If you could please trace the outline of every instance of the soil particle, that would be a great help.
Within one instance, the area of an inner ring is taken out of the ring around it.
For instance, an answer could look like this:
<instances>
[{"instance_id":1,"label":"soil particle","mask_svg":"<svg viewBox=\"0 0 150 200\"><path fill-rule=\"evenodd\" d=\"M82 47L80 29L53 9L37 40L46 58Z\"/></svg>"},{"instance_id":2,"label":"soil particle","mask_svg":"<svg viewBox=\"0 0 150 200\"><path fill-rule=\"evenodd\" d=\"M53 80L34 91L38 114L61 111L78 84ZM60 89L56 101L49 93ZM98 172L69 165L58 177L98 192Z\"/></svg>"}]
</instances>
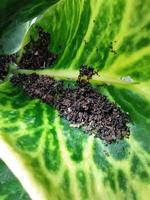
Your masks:
<instances>
[{"instance_id":1,"label":"soil particle","mask_svg":"<svg viewBox=\"0 0 150 200\"><path fill-rule=\"evenodd\" d=\"M12 79L12 84L22 86L26 93L33 98L40 98L45 102L53 106L58 110L61 117L63 117L69 121L72 127L82 127L85 132L89 134L93 134L94 136L99 138L109 143L115 142L126 137L129 138L129 130L126 124L129 122L127 113L125 113L114 103L109 102L106 97L101 94L95 89L90 85L89 80L96 72L90 67L82 65L80 71L79 78L77 82L77 86L74 88L69 87L67 88L64 87L63 82L59 81L55 81L54 79L47 76L39 76L35 74L27 75L22 74L14 75ZM81 79L86 76L88 79Z\"/></svg>"},{"instance_id":2,"label":"soil particle","mask_svg":"<svg viewBox=\"0 0 150 200\"><path fill-rule=\"evenodd\" d=\"M11 80L14 85L17 86L22 86L24 90L27 94L33 98L38 98L43 100L43 102L53 105L54 103L54 99L56 102L57 95L60 91L62 83L54 80L54 79L47 76L40 76L36 74L27 75L23 74L16 74L18 75L14 75Z\"/></svg>"},{"instance_id":3,"label":"soil particle","mask_svg":"<svg viewBox=\"0 0 150 200\"><path fill-rule=\"evenodd\" d=\"M16 58L16 55L14 54L10 55L0 55L0 80L4 80L7 75L8 75L8 69L9 71L8 66L8 65L13 62L15 62Z\"/></svg>"},{"instance_id":4,"label":"soil particle","mask_svg":"<svg viewBox=\"0 0 150 200\"><path fill-rule=\"evenodd\" d=\"M94 70L92 66L82 65L81 65L78 78L77 82L79 83L83 81L81 80L85 80L85 82L89 82L89 81L92 77L93 75L97 74L98 76L98 72Z\"/></svg>"},{"instance_id":5,"label":"soil particle","mask_svg":"<svg viewBox=\"0 0 150 200\"><path fill-rule=\"evenodd\" d=\"M91 132L92 135L92 133L97 137L110 143L119 139L121 139L125 137L128 137L129 131L126 125L128 121L128 116L124 113L122 112L120 108L115 105L114 103L110 103L105 96L102 95L95 90L90 86L90 84L85 85L87 86L79 86L75 89L71 89L69 88L63 91L55 104L55 107L59 110L60 116L64 117L68 120L73 124L82 124L83 129L87 132Z\"/></svg>"},{"instance_id":6,"label":"soil particle","mask_svg":"<svg viewBox=\"0 0 150 200\"><path fill-rule=\"evenodd\" d=\"M31 37L31 41L24 47L25 52L24 52L22 57L18 64L20 68L25 69L43 69L52 65L53 65L56 60L58 56L56 53L53 53L48 50L48 47L51 41L50 36L50 34L43 31L44 30L40 27L37 27L39 38L38 36L38 40L34 41Z\"/></svg>"},{"instance_id":7,"label":"soil particle","mask_svg":"<svg viewBox=\"0 0 150 200\"><path fill-rule=\"evenodd\" d=\"M110 42L110 46L109 49L110 47L110 52L116 55L117 53L117 51L115 49L114 51L113 42ZM114 41L115 44L117 41Z\"/></svg>"}]
</instances>

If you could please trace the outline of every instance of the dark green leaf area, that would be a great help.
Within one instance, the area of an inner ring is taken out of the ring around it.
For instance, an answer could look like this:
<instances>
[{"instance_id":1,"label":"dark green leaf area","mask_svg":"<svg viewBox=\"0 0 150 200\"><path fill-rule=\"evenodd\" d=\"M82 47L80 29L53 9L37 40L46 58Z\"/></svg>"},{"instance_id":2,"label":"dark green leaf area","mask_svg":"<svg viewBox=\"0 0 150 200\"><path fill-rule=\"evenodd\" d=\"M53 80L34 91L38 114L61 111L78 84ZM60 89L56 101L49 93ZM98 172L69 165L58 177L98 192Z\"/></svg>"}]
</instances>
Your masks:
<instances>
[{"instance_id":1,"label":"dark green leaf area","mask_svg":"<svg viewBox=\"0 0 150 200\"><path fill-rule=\"evenodd\" d=\"M5 126L0 128L0 132L1 131L4 133L6 133L11 135L16 133L19 129L17 126L9 125L11 126L7 125L6 124L6 128Z\"/></svg>"},{"instance_id":2,"label":"dark green leaf area","mask_svg":"<svg viewBox=\"0 0 150 200\"><path fill-rule=\"evenodd\" d=\"M8 26L9 25L11 24L9 23L15 21L15 23L23 22L28 21L28 20L33 18L41 13L51 5L57 2L59 0L42 0L44 1L36 0L29 0L25 1L13 0L9 1L3 0L0 5L0 21L1 23L0 28L3 28L4 31Z\"/></svg>"},{"instance_id":3,"label":"dark green leaf area","mask_svg":"<svg viewBox=\"0 0 150 200\"><path fill-rule=\"evenodd\" d=\"M125 191L127 190L127 179L125 173L121 170L119 170L118 173L117 180L118 178L118 183L120 190Z\"/></svg>"},{"instance_id":4,"label":"dark green leaf area","mask_svg":"<svg viewBox=\"0 0 150 200\"><path fill-rule=\"evenodd\" d=\"M30 98L21 90L19 89L21 88L16 88L12 87L12 85L11 84L7 84L5 88L1 90L0 91L0 105L5 106L5 108L9 107L9 105L12 109L10 114L11 118L13 114L14 116L14 112L16 116L17 115L16 112L17 114L17 109L24 107L28 103L30 102L31 98ZM13 109L13 113L12 111Z\"/></svg>"},{"instance_id":5,"label":"dark green leaf area","mask_svg":"<svg viewBox=\"0 0 150 200\"><path fill-rule=\"evenodd\" d=\"M129 155L129 149L130 145L127 140L126 138L125 140L121 140L116 142L118 143L113 143L109 145L108 144L109 153L114 159L119 160L126 159Z\"/></svg>"},{"instance_id":6,"label":"dark green leaf area","mask_svg":"<svg viewBox=\"0 0 150 200\"><path fill-rule=\"evenodd\" d=\"M18 138L17 137L16 145L21 149L27 151L33 151L37 149L39 144L39 140L41 137L43 130L44 129L39 129L38 131L38 129L32 134L28 135L24 135Z\"/></svg>"},{"instance_id":7,"label":"dark green leaf area","mask_svg":"<svg viewBox=\"0 0 150 200\"><path fill-rule=\"evenodd\" d=\"M61 153L59 147L58 138L56 137L58 137L56 132L55 129L51 129L50 132L46 132L45 139L45 145L43 155L44 160L45 164L45 167L50 171L55 171L59 170L61 162Z\"/></svg>"},{"instance_id":8,"label":"dark green leaf area","mask_svg":"<svg viewBox=\"0 0 150 200\"><path fill-rule=\"evenodd\" d=\"M98 169L101 169L102 171L107 173L111 168L112 166L108 161L106 157L106 156L103 151L101 142L97 139L95 139L93 145L93 159Z\"/></svg>"},{"instance_id":9,"label":"dark green leaf area","mask_svg":"<svg viewBox=\"0 0 150 200\"><path fill-rule=\"evenodd\" d=\"M131 166L130 171L131 169L131 174L134 178L134 176L138 177L141 181L144 181L148 183L150 182L150 178L148 173L145 168L145 167L138 156L136 154L132 156L131 162Z\"/></svg>"},{"instance_id":10,"label":"dark green leaf area","mask_svg":"<svg viewBox=\"0 0 150 200\"><path fill-rule=\"evenodd\" d=\"M9 103L10 101L11 105L14 109L18 109L23 107L27 105L31 100L32 99L28 97L25 93L20 90L18 90L19 93L16 97L16 99L14 95L13 96L9 98ZM15 98L12 98L13 97Z\"/></svg>"},{"instance_id":11,"label":"dark green leaf area","mask_svg":"<svg viewBox=\"0 0 150 200\"><path fill-rule=\"evenodd\" d=\"M119 53L126 53L126 55L130 56L131 54L132 53L133 53L138 50L140 51L141 49L145 47L146 49L146 46L150 43L150 39L148 35L147 35L144 37L138 38L137 35L137 31L136 33L130 36L125 37L119 50L118 49ZM132 39L135 38L134 40ZM144 30L144 27L143 28Z\"/></svg>"},{"instance_id":12,"label":"dark green leaf area","mask_svg":"<svg viewBox=\"0 0 150 200\"><path fill-rule=\"evenodd\" d=\"M47 118L49 122L49 124L54 124L56 115L56 110L52 107L47 104L44 104L45 110L45 111L47 114Z\"/></svg>"},{"instance_id":13,"label":"dark green leaf area","mask_svg":"<svg viewBox=\"0 0 150 200\"><path fill-rule=\"evenodd\" d=\"M1 29L0 36L0 54L11 54L18 51L22 42L22 41L31 25L31 20L36 17L43 13L48 7L58 2L60 0L28 0L24 1L14 0L9 1L5 0L2 0L0 4L0 31Z\"/></svg>"},{"instance_id":14,"label":"dark green leaf area","mask_svg":"<svg viewBox=\"0 0 150 200\"><path fill-rule=\"evenodd\" d=\"M28 195L24 190L20 183L16 178L10 171L6 165L0 160L0 199L11 200L30 200L29 196Z\"/></svg>"},{"instance_id":15,"label":"dark green leaf area","mask_svg":"<svg viewBox=\"0 0 150 200\"><path fill-rule=\"evenodd\" d=\"M107 158L106 154L103 149L102 147L102 143L97 139L95 139L93 145L93 159L98 169L102 170L104 172L104 176L103 181L104 185L111 187L112 191L115 192L116 192L116 183L115 174L113 170L114 170L114 168L109 162Z\"/></svg>"},{"instance_id":16,"label":"dark green leaf area","mask_svg":"<svg viewBox=\"0 0 150 200\"><path fill-rule=\"evenodd\" d=\"M34 124L34 127L42 126L43 122L43 111L42 106L40 102L36 102L38 103L33 103L35 104L31 105L31 107L26 109L23 114L23 118L22 118L24 123L27 124L28 124L29 129L30 127L32 128Z\"/></svg>"},{"instance_id":17,"label":"dark green leaf area","mask_svg":"<svg viewBox=\"0 0 150 200\"><path fill-rule=\"evenodd\" d=\"M66 143L67 148L70 154L72 160L76 161L74 162L78 162L82 161L82 156L84 148L85 145L88 137L85 133L84 135L83 132L81 129L77 128L72 128L70 127L70 123L68 122L66 121L68 120L62 119L63 129L63 133L65 137Z\"/></svg>"},{"instance_id":18,"label":"dark green leaf area","mask_svg":"<svg viewBox=\"0 0 150 200\"><path fill-rule=\"evenodd\" d=\"M83 200L88 199L88 192L87 185L86 176L83 170L78 170L76 173L77 180L79 189L80 189L81 196Z\"/></svg>"},{"instance_id":19,"label":"dark green leaf area","mask_svg":"<svg viewBox=\"0 0 150 200\"><path fill-rule=\"evenodd\" d=\"M69 174L69 171L67 170L65 170L63 176L61 187L62 191L63 191L63 195L67 198L65 199L72 199L73 197L70 190L70 186L71 178Z\"/></svg>"},{"instance_id":20,"label":"dark green leaf area","mask_svg":"<svg viewBox=\"0 0 150 200\"><path fill-rule=\"evenodd\" d=\"M114 174L113 169L110 169L107 173L103 180L104 181L104 185L111 187L112 190L115 194L117 187L116 189L116 185L115 172Z\"/></svg>"},{"instance_id":21,"label":"dark green leaf area","mask_svg":"<svg viewBox=\"0 0 150 200\"><path fill-rule=\"evenodd\" d=\"M132 135L146 152L150 152L150 145L149 147L150 136L149 132L150 128L150 120L149 122L150 110L149 101L144 97L133 91L132 90L119 87L115 88L116 87L110 87L108 90L115 100L122 108L124 111L128 112L131 119L131 123L130 123Z\"/></svg>"},{"instance_id":22,"label":"dark green leaf area","mask_svg":"<svg viewBox=\"0 0 150 200\"><path fill-rule=\"evenodd\" d=\"M8 110L4 111L0 113L0 117L4 118L6 123L12 122L10 123L12 123L16 122L19 118L20 116L18 112L16 111L18 110L6 111ZM3 99L0 99L1 103L2 101L1 100Z\"/></svg>"},{"instance_id":23,"label":"dark green leaf area","mask_svg":"<svg viewBox=\"0 0 150 200\"><path fill-rule=\"evenodd\" d=\"M30 154L26 156L26 159L28 159L29 165L33 170L34 172L34 177L40 182L41 182L44 187L47 191L51 191L52 189L52 184L50 179L48 178L46 173L44 173L46 172L42 170L45 169L41 167L41 163L39 158L39 154L37 157L36 155L34 159L33 157L33 155L29 161L29 157L31 156ZM41 158L43 159L42 155Z\"/></svg>"},{"instance_id":24,"label":"dark green leaf area","mask_svg":"<svg viewBox=\"0 0 150 200\"><path fill-rule=\"evenodd\" d=\"M131 200L137 200L136 190L135 192L134 189L131 188L131 191L130 196Z\"/></svg>"}]
</instances>

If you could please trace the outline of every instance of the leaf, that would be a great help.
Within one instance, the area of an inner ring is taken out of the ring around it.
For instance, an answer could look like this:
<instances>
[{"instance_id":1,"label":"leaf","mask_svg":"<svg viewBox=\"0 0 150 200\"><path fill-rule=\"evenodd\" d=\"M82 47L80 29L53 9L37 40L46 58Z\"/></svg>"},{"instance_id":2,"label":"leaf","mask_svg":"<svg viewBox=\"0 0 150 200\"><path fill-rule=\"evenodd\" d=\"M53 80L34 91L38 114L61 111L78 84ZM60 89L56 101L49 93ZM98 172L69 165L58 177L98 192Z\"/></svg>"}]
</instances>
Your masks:
<instances>
[{"instance_id":1,"label":"leaf","mask_svg":"<svg viewBox=\"0 0 150 200\"><path fill-rule=\"evenodd\" d=\"M42 13L51 5L52 5L58 1L58 0L30 0L23 1L15 0L2 0L0 3L0 31L1 29L0 38L0 54L11 54L19 50L20 46L21 43L31 24L32 20L33 19ZM31 22L28 21L31 20Z\"/></svg>"},{"instance_id":2,"label":"leaf","mask_svg":"<svg viewBox=\"0 0 150 200\"><path fill-rule=\"evenodd\" d=\"M2 55L9 54L13 54L13 53L18 51L20 49L21 45L21 43L26 34L30 27L31 22L27 22L19 25L19 24L15 25L15 27L13 23L12 27L3 34L0 39L0 54Z\"/></svg>"},{"instance_id":3,"label":"leaf","mask_svg":"<svg viewBox=\"0 0 150 200\"><path fill-rule=\"evenodd\" d=\"M59 79L64 79L65 75L74 78L76 75L81 64L90 64L100 71L101 79L97 80L97 84L103 79L105 83L110 83L110 86L101 86L100 90L110 98L120 105L123 110L129 113L131 120L130 126L131 134L129 140L125 140L107 147L98 139L94 139L93 136L87 136L81 129L71 128L66 120L60 118L56 110L38 100L33 100L28 97L20 90L12 87L10 83L4 83L0 85L0 107L1 111L0 116L0 133L1 137L0 144L0 154L2 158L21 182L31 198L36 200L61 199L92 199L96 200L103 199L138 199L146 200L149 194L150 180L149 165L150 167L149 151L150 153L149 144L150 138L149 134L150 126L150 94L149 89L150 83L148 75L150 69L148 64L149 54L149 23L150 15L148 11L149 5L149 0L144 2L132 0L102 1L72 0L74 1L65 0L52 7L38 20L36 24L41 25L46 31L50 32L52 40L50 46L53 52L58 52L58 45L63 47L59 53L59 61L55 64L54 70L48 69L36 73L47 73L56 77L59 75ZM114 48L117 54L110 52L110 47L112 41ZM34 34L36 28L32 26L28 34ZM105 150L109 151L109 156L106 156ZM26 177L27 182L22 178ZM15 170L16 165L19 170Z\"/></svg>"},{"instance_id":4,"label":"leaf","mask_svg":"<svg viewBox=\"0 0 150 200\"><path fill-rule=\"evenodd\" d=\"M19 200L23 199L25 200L29 200L29 197L24 190L18 181L15 177L10 171L7 167L2 161L1 159L0 161L0 199L3 200L7 199L8 200L15 199Z\"/></svg>"}]
</instances>

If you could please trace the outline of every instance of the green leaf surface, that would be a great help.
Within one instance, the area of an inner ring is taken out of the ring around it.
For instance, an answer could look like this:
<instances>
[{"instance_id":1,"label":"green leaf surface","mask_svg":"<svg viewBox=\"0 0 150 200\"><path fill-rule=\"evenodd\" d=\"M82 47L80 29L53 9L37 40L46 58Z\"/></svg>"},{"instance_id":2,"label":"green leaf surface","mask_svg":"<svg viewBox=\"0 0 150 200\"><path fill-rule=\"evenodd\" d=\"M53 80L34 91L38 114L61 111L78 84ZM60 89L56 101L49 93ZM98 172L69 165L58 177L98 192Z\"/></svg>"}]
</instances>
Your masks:
<instances>
[{"instance_id":1,"label":"green leaf surface","mask_svg":"<svg viewBox=\"0 0 150 200\"><path fill-rule=\"evenodd\" d=\"M21 43L26 33L30 26L31 22L28 21L31 20L43 13L48 7L56 3L59 0L28 0L24 1L16 0L1 0L0 5L0 55L3 54L11 54L19 50L20 46Z\"/></svg>"},{"instance_id":2,"label":"green leaf surface","mask_svg":"<svg viewBox=\"0 0 150 200\"><path fill-rule=\"evenodd\" d=\"M31 197L36 200L46 200L69 199L77 200L84 199L94 200L131 199L147 200L148 195L150 195L150 172L149 174L150 160L149 156L150 150L149 144L150 138L150 93L149 89L150 85L149 75L150 71L149 63L150 57L149 34L150 15L149 12L149 0L127 0L108 1L88 0L63 0L45 12L36 24L42 27L51 34L52 41L50 47L53 52L59 53L59 57L58 62L54 65L54 70L50 69L36 72L50 75L60 79L65 79L67 78L76 79L80 64L89 64L100 71L100 77L95 84L108 83L110 84L103 87L99 86L101 92L108 96L111 101L115 101L124 111L128 112L131 120L129 125L131 134L130 138L111 145L107 147L98 139L96 139L92 136L88 136L80 129L76 128L72 128L68 122L60 117L55 109L43 103L39 100L33 100L28 97L18 88L13 88L9 82L0 85L0 124L3 124L0 128L0 154L2 158L21 182ZM32 26L21 46L27 42L30 34L34 35L36 31L34 26ZM113 47L117 54L110 52L110 47L112 41ZM108 150L109 156L104 152ZM59 45L63 46L59 51Z\"/></svg>"},{"instance_id":3,"label":"green leaf surface","mask_svg":"<svg viewBox=\"0 0 150 200\"><path fill-rule=\"evenodd\" d=\"M26 193L21 185L14 175L13 175L5 164L0 159L0 200L30 200L30 199L27 193Z\"/></svg>"}]
</instances>

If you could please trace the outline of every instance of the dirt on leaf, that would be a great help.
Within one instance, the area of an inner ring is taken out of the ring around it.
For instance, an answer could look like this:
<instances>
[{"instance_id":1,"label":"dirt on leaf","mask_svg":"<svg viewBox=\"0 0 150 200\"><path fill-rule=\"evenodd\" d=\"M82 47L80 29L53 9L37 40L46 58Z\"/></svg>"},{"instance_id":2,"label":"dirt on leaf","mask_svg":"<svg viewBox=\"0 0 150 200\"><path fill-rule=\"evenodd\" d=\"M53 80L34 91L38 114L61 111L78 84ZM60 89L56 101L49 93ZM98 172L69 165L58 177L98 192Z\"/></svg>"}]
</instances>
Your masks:
<instances>
[{"instance_id":1,"label":"dirt on leaf","mask_svg":"<svg viewBox=\"0 0 150 200\"><path fill-rule=\"evenodd\" d=\"M40 27L36 27L38 32L38 39L35 41L31 38L30 42L24 47L24 52L18 64L20 69L43 69L47 67L52 66L57 59L58 55L58 54L50 52L48 48L51 41L51 38L49 33L44 32L44 30Z\"/></svg>"},{"instance_id":2,"label":"dirt on leaf","mask_svg":"<svg viewBox=\"0 0 150 200\"><path fill-rule=\"evenodd\" d=\"M89 79L93 76L91 75L97 74L92 67L89 67L85 65L82 65L80 71L79 77L75 88L71 88L69 85L66 89L62 81L57 81L50 77L46 76L40 76L36 74L27 75L23 74L14 75L12 78L12 82L14 85L21 86L27 94L33 98L39 98L44 102L56 108L59 112L60 116L65 118L70 122L70 126L75 127L81 127L87 134L91 134L109 143L115 142L126 137L127 139L129 136L129 129L127 125L129 121L128 115L121 110L116 104L108 101L108 99L99 92L94 88L93 88L89 82Z\"/></svg>"},{"instance_id":3,"label":"dirt on leaf","mask_svg":"<svg viewBox=\"0 0 150 200\"><path fill-rule=\"evenodd\" d=\"M15 62L16 58L16 55L14 54L10 55L0 55L0 80L4 80L7 75L8 75L9 67L8 67L10 63Z\"/></svg>"}]
</instances>

